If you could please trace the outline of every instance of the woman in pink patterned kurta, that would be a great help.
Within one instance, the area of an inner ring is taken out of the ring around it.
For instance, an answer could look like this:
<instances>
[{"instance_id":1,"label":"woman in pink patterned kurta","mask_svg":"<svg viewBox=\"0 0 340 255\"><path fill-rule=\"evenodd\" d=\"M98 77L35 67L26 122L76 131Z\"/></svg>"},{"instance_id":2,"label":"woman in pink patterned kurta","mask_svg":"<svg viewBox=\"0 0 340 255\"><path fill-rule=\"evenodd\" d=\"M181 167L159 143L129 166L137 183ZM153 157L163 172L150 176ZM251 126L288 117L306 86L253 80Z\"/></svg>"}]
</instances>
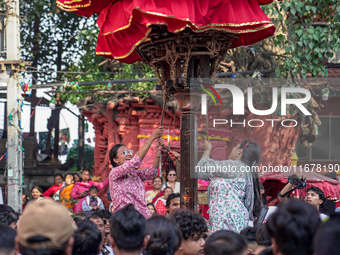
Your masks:
<instances>
[{"instance_id":1,"label":"woman in pink patterned kurta","mask_svg":"<svg viewBox=\"0 0 340 255\"><path fill-rule=\"evenodd\" d=\"M144 169L139 169L141 163L147 152L151 146L152 142L163 134L163 127L159 127L154 130L145 143L132 158L132 151L127 149L126 145L120 144L115 145L110 151L110 160L113 167L109 175L110 191L112 202L112 212L118 211L126 205L132 203L139 212L144 215L145 218L149 218L152 216L146 206L144 181L154 177L157 175L161 151L161 145L157 144L157 149L155 154L155 158L152 166Z\"/></svg>"}]
</instances>

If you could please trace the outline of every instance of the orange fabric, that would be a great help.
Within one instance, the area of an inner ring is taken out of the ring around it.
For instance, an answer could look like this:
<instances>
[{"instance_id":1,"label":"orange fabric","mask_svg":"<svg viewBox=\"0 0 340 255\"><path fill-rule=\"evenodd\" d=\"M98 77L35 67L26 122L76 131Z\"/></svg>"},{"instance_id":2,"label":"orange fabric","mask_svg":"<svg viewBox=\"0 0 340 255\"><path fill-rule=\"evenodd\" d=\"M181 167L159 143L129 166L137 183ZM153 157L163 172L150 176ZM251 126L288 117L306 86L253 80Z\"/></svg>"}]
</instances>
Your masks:
<instances>
[{"instance_id":1,"label":"orange fabric","mask_svg":"<svg viewBox=\"0 0 340 255\"><path fill-rule=\"evenodd\" d=\"M271 21L260 8L259 3L269 3L271 0L212 0L208 1L196 0L174 0L170 1L148 0L121 0L112 2L113 0L106 1L102 0L80 0L74 1L58 0L58 6L66 10L72 11L72 7L76 5L85 7L78 7L73 11L79 14L87 8L92 7L95 13L101 13L97 21L100 30L97 43L96 54L127 63L133 63L141 60L135 49L142 43L149 40L148 36L151 30L150 26L163 24L167 26L169 32L177 33L189 27L195 32L199 33L210 30L218 30L236 34L238 38L234 39L231 48L237 47L243 45L250 45L269 37L274 34L275 28ZM69 4L65 3L73 2Z\"/></svg>"},{"instance_id":2,"label":"orange fabric","mask_svg":"<svg viewBox=\"0 0 340 255\"><path fill-rule=\"evenodd\" d=\"M64 188L60 193L60 199L61 203L65 205L68 209L72 209L73 205L74 204L70 201L71 199L71 195L74 185L75 184L73 184L69 186Z\"/></svg>"}]
</instances>

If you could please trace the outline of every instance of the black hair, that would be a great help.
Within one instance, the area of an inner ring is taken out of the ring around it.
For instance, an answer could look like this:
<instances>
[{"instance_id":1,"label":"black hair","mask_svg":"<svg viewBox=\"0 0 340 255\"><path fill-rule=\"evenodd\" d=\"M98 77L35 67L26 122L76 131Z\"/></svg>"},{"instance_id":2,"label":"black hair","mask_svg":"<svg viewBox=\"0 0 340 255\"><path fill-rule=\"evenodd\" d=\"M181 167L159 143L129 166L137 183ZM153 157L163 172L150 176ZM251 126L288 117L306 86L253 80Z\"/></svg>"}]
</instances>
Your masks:
<instances>
[{"instance_id":1,"label":"black hair","mask_svg":"<svg viewBox=\"0 0 340 255\"><path fill-rule=\"evenodd\" d=\"M112 213L108 210L98 210L94 212L93 215L97 215L103 219L107 219L111 220Z\"/></svg>"},{"instance_id":2,"label":"black hair","mask_svg":"<svg viewBox=\"0 0 340 255\"><path fill-rule=\"evenodd\" d=\"M326 198L325 199L325 195L324 192L319 188L314 186L310 186L312 187L306 189L306 194L310 191L314 191L315 193L319 195L319 199L323 201L324 202Z\"/></svg>"},{"instance_id":3,"label":"black hair","mask_svg":"<svg viewBox=\"0 0 340 255\"><path fill-rule=\"evenodd\" d=\"M81 171L81 174L86 171L91 175L91 171L89 169L85 169Z\"/></svg>"},{"instance_id":4,"label":"black hair","mask_svg":"<svg viewBox=\"0 0 340 255\"><path fill-rule=\"evenodd\" d=\"M25 255L63 255L65 254L65 250L68 244L68 241L66 241L63 245L62 243L61 249L52 249L54 248L48 249L33 249L22 246L19 242L19 246L20 254Z\"/></svg>"},{"instance_id":5,"label":"black hair","mask_svg":"<svg viewBox=\"0 0 340 255\"><path fill-rule=\"evenodd\" d=\"M261 224L258 228L256 234L256 241L258 245L262 245L268 247L270 247L272 243L271 244L271 239L269 234L265 226L265 224Z\"/></svg>"},{"instance_id":6,"label":"black hair","mask_svg":"<svg viewBox=\"0 0 340 255\"><path fill-rule=\"evenodd\" d=\"M98 192L98 188L97 187L93 185L94 186L90 186L88 192L92 192L90 191L95 190Z\"/></svg>"},{"instance_id":7,"label":"black hair","mask_svg":"<svg viewBox=\"0 0 340 255\"><path fill-rule=\"evenodd\" d=\"M259 146L254 142L250 141L246 139L242 141L240 145L240 149L243 149L242 159L241 159L244 163L250 167L255 167L258 165L261 158L261 152ZM258 219L260 215L262 206L261 202L260 191L260 185L259 176L257 171L251 171L252 173L253 182L254 194L254 200L253 215L254 219Z\"/></svg>"},{"instance_id":8,"label":"black hair","mask_svg":"<svg viewBox=\"0 0 340 255\"><path fill-rule=\"evenodd\" d=\"M180 198L180 194L178 193L173 193L169 195L166 201L166 208L169 208L170 205L172 200L176 198Z\"/></svg>"},{"instance_id":9,"label":"black hair","mask_svg":"<svg viewBox=\"0 0 340 255\"><path fill-rule=\"evenodd\" d=\"M290 198L288 202L279 204L277 211L273 213L266 223L266 228L270 236L274 238L280 252L291 255L308 255L313 254L313 237L320 223L319 214L316 208L298 199Z\"/></svg>"},{"instance_id":10,"label":"black hair","mask_svg":"<svg viewBox=\"0 0 340 255\"><path fill-rule=\"evenodd\" d=\"M200 214L191 210L185 209L178 209L171 215L170 220L179 227L183 239L186 240L190 237L194 237L195 235L199 236L204 233L208 231L208 229L205 218Z\"/></svg>"},{"instance_id":11,"label":"black hair","mask_svg":"<svg viewBox=\"0 0 340 255\"><path fill-rule=\"evenodd\" d=\"M171 189L173 191L172 187L168 186L164 188L164 192L166 189Z\"/></svg>"},{"instance_id":12,"label":"black hair","mask_svg":"<svg viewBox=\"0 0 340 255\"><path fill-rule=\"evenodd\" d=\"M157 178L159 178L161 181L163 185L163 179L159 176L155 176L152 181L153 184L155 182L153 181Z\"/></svg>"},{"instance_id":13,"label":"black hair","mask_svg":"<svg viewBox=\"0 0 340 255\"><path fill-rule=\"evenodd\" d=\"M252 242L256 242L256 237L257 227L247 227L245 228L240 231L240 235L245 239L247 243Z\"/></svg>"},{"instance_id":14,"label":"black hair","mask_svg":"<svg viewBox=\"0 0 340 255\"><path fill-rule=\"evenodd\" d=\"M81 175L80 177L79 173L73 173L73 177L78 176L79 180L81 180ZM74 179L75 181L75 178Z\"/></svg>"},{"instance_id":15,"label":"black hair","mask_svg":"<svg viewBox=\"0 0 340 255\"><path fill-rule=\"evenodd\" d=\"M117 144L115 145L114 145L111 149L109 153L109 156L110 162L113 167L117 167L119 165L117 164L112 160L115 159L117 156L118 149L122 146L126 146L122 144Z\"/></svg>"},{"instance_id":16,"label":"black hair","mask_svg":"<svg viewBox=\"0 0 340 255\"><path fill-rule=\"evenodd\" d=\"M181 242L181 235L179 230L177 226L164 217L159 215L156 215L151 217L148 221L147 234L150 234L150 239L146 248L143 252L143 255L173 255L180 246Z\"/></svg>"},{"instance_id":17,"label":"black hair","mask_svg":"<svg viewBox=\"0 0 340 255\"><path fill-rule=\"evenodd\" d=\"M14 212L14 209L11 207L5 204L0 204L0 213L5 212Z\"/></svg>"},{"instance_id":18,"label":"black hair","mask_svg":"<svg viewBox=\"0 0 340 255\"><path fill-rule=\"evenodd\" d=\"M269 247L261 251L258 255L273 255L273 252L272 247Z\"/></svg>"},{"instance_id":19,"label":"black hair","mask_svg":"<svg viewBox=\"0 0 340 255\"><path fill-rule=\"evenodd\" d=\"M339 253L340 245L339 241L340 231L340 213L335 213L330 216L330 217L326 222L321 225L317 232L315 236L314 243L315 254L320 255L324 255L337 254Z\"/></svg>"},{"instance_id":20,"label":"black hair","mask_svg":"<svg viewBox=\"0 0 340 255\"><path fill-rule=\"evenodd\" d=\"M0 223L9 226L12 222L16 222L16 216L14 211L13 208L5 204L0 204Z\"/></svg>"},{"instance_id":21,"label":"black hair","mask_svg":"<svg viewBox=\"0 0 340 255\"><path fill-rule=\"evenodd\" d=\"M74 181L74 175L76 174L71 173L67 173L65 174L65 178L66 180L66 176L72 176L72 177ZM77 175L79 176L78 173Z\"/></svg>"},{"instance_id":22,"label":"black hair","mask_svg":"<svg viewBox=\"0 0 340 255\"><path fill-rule=\"evenodd\" d=\"M149 206L153 206L155 213L156 215L157 213L154 203L153 205L153 203L149 203L148 202L147 207Z\"/></svg>"},{"instance_id":23,"label":"black hair","mask_svg":"<svg viewBox=\"0 0 340 255\"><path fill-rule=\"evenodd\" d=\"M265 193L265 189L262 183L263 182L259 182L260 186L260 191L263 190L264 192L262 195L261 199L262 203L262 205L266 205L267 203L267 198Z\"/></svg>"},{"instance_id":24,"label":"black hair","mask_svg":"<svg viewBox=\"0 0 340 255\"><path fill-rule=\"evenodd\" d=\"M3 212L1 213L0 214L0 223L8 226L13 222L16 222L16 218L14 214L14 211L13 213L7 212Z\"/></svg>"},{"instance_id":25,"label":"black hair","mask_svg":"<svg viewBox=\"0 0 340 255\"><path fill-rule=\"evenodd\" d=\"M215 232L207 239L207 240L204 247L204 253L206 254L223 255L242 255L246 251L247 247L245 239L244 239L238 234L232 231L228 230L220 230Z\"/></svg>"},{"instance_id":26,"label":"black hair","mask_svg":"<svg viewBox=\"0 0 340 255\"><path fill-rule=\"evenodd\" d=\"M329 216L330 215L335 212L336 206L336 202L331 200L325 199L323 203L320 205L319 212L325 214Z\"/></svg>"},{"instance_id":27,"label":"black hair","mask_svg":"<svg viewBox=\"0 0 340 255\"><path fill-rule=\"evenodd\" d=\"M33 191L33 189L36 189L41 193L40 197L43 197L43 191L41 187L39 186L33 186L31 190L31 194Z\"/></svg>"},{"instance_id":28,"label":"black hair","mask_svg":"<svg viewBox=\"0 0 340 255\"><path fill-rule=\"evenodd\" d=\"M88 218L91 219L102 219L102 217L97 214L94 214L94 213Z\"/></svg>"},{"instance_id":29,"label":"black hair","mask_svg":"<svg viewBox=\"0 0 340 255\"><path fill-rule=\"evenodd\" d=\"M89 220L82 220L77 224L78 228L75 233L74 236L74 243L72 253L72 255L90 255L97 254L102 241L102 235L98 228L96 224Z\"/></svg>"},{"instance_id":30,"label":"black hair","mask_svg":"<svg viewBox=\"0 0 340 255\"><path fill-rule=\"evenodd\" d=\"M62 174L60 173L56 173L54 176L54 178L58 177L58 176L62 178L64 181L64 178Z\"/></svg>"},{"instance_id":31,"label":"black hair","mask_svg":"<svg viewBox=\"0 0 340 255\"><path fill-rule=\"evenodd\" d=\"M166 174L166 179L168 182L168 176L171 171L174 171L176 174L177 177L177 170L175 169L169 169Z\"/></svg>"},{"instance_id":32,"label":"black hair","mask_svg":"<svg viewBox=\"0 0 340 255\"><path fill-rule=\"evenodd\" d=\"M142 248L145 237L147 233L147 222L143 215L135 209L133 204L128 204L118 211L113 214L111 218L110 234L114 241L118 249L128 252L138 251Z\"/></svg>"},{"instance_id":33,"label":"black hair","mask_svg":"<svg viewBox=\"0 0 340 255\"><path fill-rule=\"evenodd\" d=\"M7 225L3 224L0 224L0 253L6 254L12 254L15 249L15 237L17 233L16 231Z\"/></svg>"}]
</instances>

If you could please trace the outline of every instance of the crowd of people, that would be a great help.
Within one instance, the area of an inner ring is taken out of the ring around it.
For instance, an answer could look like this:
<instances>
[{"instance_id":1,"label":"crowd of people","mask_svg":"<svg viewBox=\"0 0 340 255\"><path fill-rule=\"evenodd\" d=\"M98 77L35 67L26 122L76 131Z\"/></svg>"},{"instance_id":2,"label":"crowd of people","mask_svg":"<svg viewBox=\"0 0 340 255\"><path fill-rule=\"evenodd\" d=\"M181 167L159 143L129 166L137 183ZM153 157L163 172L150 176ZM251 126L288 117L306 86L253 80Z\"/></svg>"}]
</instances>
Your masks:
<instances>
[{"instance_id":1,"label":"crowd of people","mask_svg":"<svg viewBox=\"0 0 340 255\"><path fill-rule=\"evenodd\" d=\"M244 166L256 166L260 161L261 153L257 143L245 140L233 148L227 160L218 161L209 157L212 147L209 141L204 142L204 151L198 166L204 167L233 166L236 171L217 172L199 172L198 178L209 181L208 195L209 201L209 221L197 212L187 209L181 209L180 184L177 180L177 172L174 168L167 172L165 180L157 176L161 150L164 144L161 138L164 129L160 127L155 129L136 155L123 144L117 144L110 151L110 160L112 168L108 178L102 182L92 182L88 169L83 171L80 179L71 174L66 174L65 179L59 174L55 176L55 184L45 192L38 186L32 187L32 199L24 207L22 216L7 205L0 205L0 254L47 255L52 254L111 255L193 255L197 254L226 255L266 254L281 255L314 255L339 254L339 248L336 239L340 231L340 214L332 210L324 211L325 195L321 189L314 187L307 188L304 200L289 197L289 192L294 187L288 183L278 195L280 202L277 206L267 207L263 186L260 182L256 172L237 171ZM152 166L143 169L139 168L143 159L156 139L155 157ZM97 191L109 184L108 197L111 202L110 210L106 210L102 201L97 195ZM145 192L144 181L153 178L153 189ZM173 153L172 157L180 158L178 154ZM23 201L27 201L27 197L23 196Z\"/></svg>"}]
</instances>

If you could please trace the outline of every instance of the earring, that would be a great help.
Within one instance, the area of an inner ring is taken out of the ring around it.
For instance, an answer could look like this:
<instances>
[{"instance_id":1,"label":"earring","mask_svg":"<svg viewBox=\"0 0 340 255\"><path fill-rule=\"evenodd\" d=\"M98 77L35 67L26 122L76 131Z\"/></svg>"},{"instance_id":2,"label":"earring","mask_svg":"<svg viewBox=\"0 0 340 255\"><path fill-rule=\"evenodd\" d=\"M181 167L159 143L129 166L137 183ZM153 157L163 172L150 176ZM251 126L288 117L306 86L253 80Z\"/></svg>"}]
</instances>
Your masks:
<instances>
[{"instance_id":1,"label":"earring","mask_svg":"<svg viewBox=\"0 0 340 255\"><path fill-rule=\"evenodd\" d=\"M237 153L236 156L239 156L239 153Z\"/></svg>"}]
</instances>

